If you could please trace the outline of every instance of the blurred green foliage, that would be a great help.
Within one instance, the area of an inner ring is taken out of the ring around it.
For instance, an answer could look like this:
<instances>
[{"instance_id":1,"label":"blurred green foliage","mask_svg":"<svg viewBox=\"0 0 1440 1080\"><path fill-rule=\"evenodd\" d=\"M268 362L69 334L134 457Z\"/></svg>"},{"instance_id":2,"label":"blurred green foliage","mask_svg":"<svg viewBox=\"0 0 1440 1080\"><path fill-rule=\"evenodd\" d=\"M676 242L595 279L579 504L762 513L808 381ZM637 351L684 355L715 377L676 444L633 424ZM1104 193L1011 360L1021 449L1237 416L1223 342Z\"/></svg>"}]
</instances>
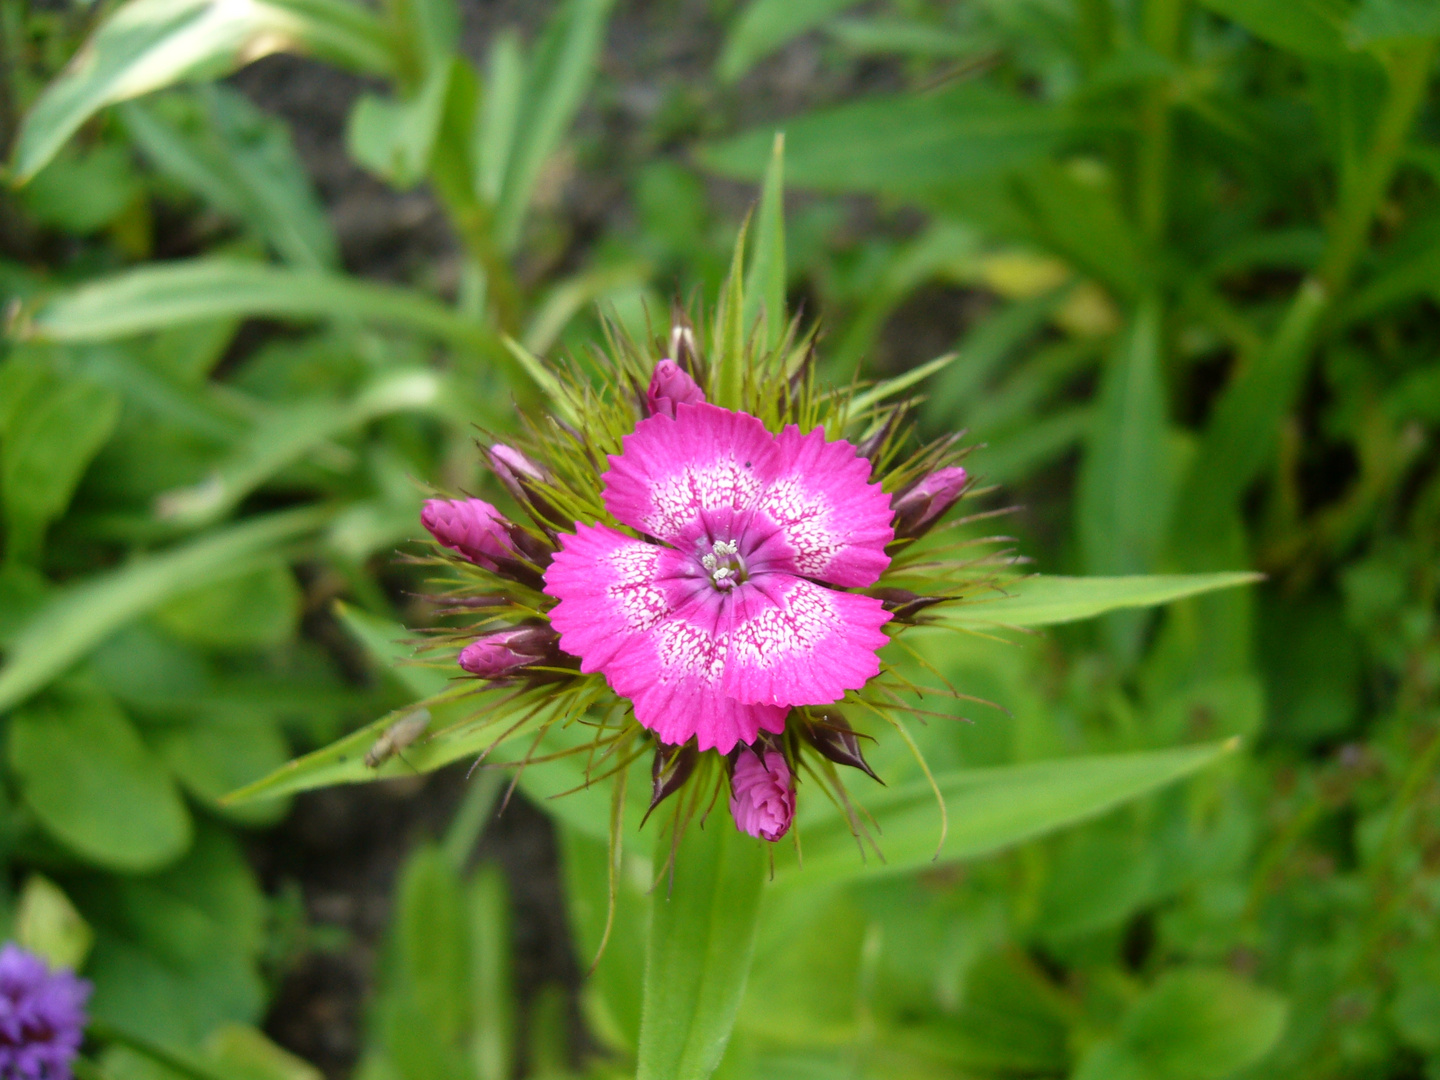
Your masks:
<instances>
[{"instance_id":1,"label":"blurred green foliage","mask_svg":"<svg viewBox=\"0 0 1440 1080\"><path fill-rule=\"evenodd\" d=\"M930 433L964 427L988 447L971 461L1028 508L1005 524L1044 571L1111 575L1259 568L1269 583L1004 644L978 639L927 657L956 687L1007 710L949 702L918 737L937 772L1243 736L1244 760L1093 822L985 861L766 892L753 967L720 1077L1036 1077L1106 1080L1440 1076L1439 763L1440 327L1440 159L1432 81L1440 19L1423 0L755 0L723 9L724 41L698 95L721 120L674 105L653 138L685 145L627 175L635 227L599 238L592 263L567 279L516 274L537 185L590 89L610 4L562 0L534 43L502 30L479 66L460 55L455 7L441 0L396 1L376 10L334 0L221 6L204 0L40 7L0 0L0 114L17 188L0 197L0 281L10 332L0 364L0 712L4 712L6 909L15 936L96 980L95 1016L116 1036L100 1063L116 1080L178 1070L192 1080L303 1080L314 1074L254 1032L273 986L277 902L265 899L236 838L285 814L284 800L224 808L219 796L425 692L372 663L368 683L345 677L318 626L336 595L388 619L401 578L387 554L415 531L419 476L456 490L478 484L468 424L505 429L505 398L539 399L500 339L507 333L538 355L594 333L588 307L605 299L635 328L678 286L715 292L735 225L711 209L709 176L759 181L784 128L789 293L824 319L828 374L847 381L856 363L919 363L905 336L950 332L958 358L924 388ZM407 865L360 1070L368 1080L555 1075L577 1064L562 1000L547 990L522 1010L509 985L503 879L464 860L489 793L477 785L452 834ZM346 132L353 158L400 190L427 182L447 210L464 254L454 300L344 275L333 230L283 126L215 76L277 41L372 77ZM627 1076L639 1043L651 860L626 853L608 946L582 991L586 1071ZM884 69L893 87L728 132L725 107L801 34L828 70ZM560 845L579 968L591 963L607 920L609 866L603 840L560 801ZM188 257L147 267L175 218L190 222ZM883 746L872 762L894 787L917 778L903 748ZM305 326L247 346L236 330L257 317ZM92 31L89 65L56 73ZM938 310L964 301L962 331Z\"/></svg>"}]
</instances>

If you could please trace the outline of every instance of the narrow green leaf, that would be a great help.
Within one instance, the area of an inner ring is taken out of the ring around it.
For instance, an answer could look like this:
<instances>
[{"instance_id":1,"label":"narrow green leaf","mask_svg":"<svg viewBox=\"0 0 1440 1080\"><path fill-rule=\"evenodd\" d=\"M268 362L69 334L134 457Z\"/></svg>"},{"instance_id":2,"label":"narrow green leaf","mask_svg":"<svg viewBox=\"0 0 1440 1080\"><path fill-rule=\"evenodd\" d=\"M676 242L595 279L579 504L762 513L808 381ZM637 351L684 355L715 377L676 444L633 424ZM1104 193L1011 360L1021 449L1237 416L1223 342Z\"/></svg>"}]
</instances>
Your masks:
<instances>
[{"instance_id":1,"label":"narrow green leaf","mask_svg":"<svg viewBox=\"0 0 1440 1080\"><path fill-rule=\"evenodd\" d=\"M476 161L476 196L492 207L499 199L514 146L524 90L524 60L518 36L513 30L503 30L495 36L489 52L485 74L485 91L475 130L473 155Z\"/></svg>"},{"instance_id":2,"label":"narrow green leaf","mask_svg":"<svg viewBox=\"0 0 1440 1080\"><path fill-rule=\"evenodd\" d=\"M1345 0L1200 0L1204 7L1235 22L1262 40L1296 54L1317 59L1336 59L1350 55L1342 34L1349 11Z\"/></svg>"},{"instance_id":3,"label":"narrow green leaf","mask_svg":"<svg viewBox=\"0 0 1440 1080\"><path fill-rule=\"evenodd\" d=\"M154 166L198 195L219 212L256 231L287 263L315 268L338 265L338 246L330 223L301 164L285 125L251 104L243 95L223 84L207 84L191 92L176 92L154 101L126 103L120 110L127 132Z\"/></svg>"},{"instance_id":4,"label":"narrow green leaf","mask_svg":"<svg viewBox=\"0 0 1440 1080\"><path fill-rule=\"evenodd\" d=\"M312 270L287 268L221 257L206 257L143 267L102 279L46 300L19 321L20 334L38 339L73 342L110 340L209 319L258 317L347 320L369 325L387 325L432 336L451 345L493 358L508 357L491 331L415 291Z\"/></svg>"},{"instance_id":5,"label":"narrow green leaf","mask_svg":"<svg viewBox=\"0 0 1440 1080\"><path fill-rule=\"evenodd\" d=\"M443 396L444 379L433 371L418 368L395 371L379 376L346 404L326 400L281 406L266 413L230 454L200 484L164 493L157 501L157 516L190 528L210 524L229 514L242 500L282 470L333 439L383 416L399 412L437 408Z\"/></svg>"},{"instance_id":6,"label":"narrow green leaf","mask_svg":"<svg viewBox=\"0 0 1440 1080\"><path fill-rule=\"evenodd\" d=\"M626 262L618 265L603 266L584 271L558 282L535 308L523 336L524 349L531 354L542 354L551 349L571 320L583 309L614 294L633 292L649 280L652 267L643 263Z\"/></svg>"},{"instance_id":7,"label":"narrow green leaf","mask_svg":"<svg viewBox=\"0 0 1440 1080\"><path fill-rule=\"evenodd\" d=\"M515 1005L513 993L511 931L512 922L508 886L503 871L495 863L487 862L480 865L466 887L465 901L471 952L471 1005L473 1013L469 1045L476 1080L508 1080L512 1073L515 1039Z\"/></svg>"},{"instance_id":8,"label":"narrow green leaf","mask_svg":"<svg viewBox=\"0 0 1440 1080\"><path fill-rule=\"evenodd\" d=\"M1173 472L1168 457L1166 402L1161 376L1159 301L1154 296L1141 305L1130 328L1120 339L1102 375L1098 418L1092 427L1078 482L1077 530L1086 572L1094 574L1141 574L1154 568L1168 520ZM1106 626L1121 655L1131 655L1138 645L1144 624L1138 614L1112 618Z\"/></svg>"},{"instance_id":9,"label":"narrow green leaf","mask_svg":"<svg viewBox=\"0 0 1440 1080\"><path fill-rule=\"evenodd\" d=\"M71 584L58 592L14 634L4 667L0 667L0 713L32 695L120 627L171 598L219 577L273 558L275 551L321 526L329 514L325 509L305 508L254 518L159 554L140 557L126 566Z\"/></svg>"},{"instance_id":10,"label":"narrow green leaf","mask_svg":"<svg viewBox=\"0 0 1440 1080\"><path fill-rule=\"evenodd\" d=\"M572 403L559 379L545 367L544 362L533 354L524 346L507 335L502 339L506 348L527 375L546 395L552 406L563 418L572 423L578 423L578 418Z\"/></svg>"},{"instance_id":11,"label":"narrow green leaf","mask_svg":"<svg viewBox=\"0 0 1440 1080\"><path fill-rule=\"evenodd\" d=\"M496 212L495 227L497 240L503 251L513 251L520 238L520 231L541 170L566 133L593 79L611 6L615 0L566 0L556 10L532 56L522 97L522 112Z\"/></svg>"},{"instance_id":12,"label":"narrow green leaf","mask_svg":"<svg viewBox=\"0 0 1440 1080\"><path fill-rule=\"evenodd\" d=\"M776 346L785 334L786 260L784 220L784 132L775 132L772 155L764 177L753 243L752 260L746 278L744 324L748 332L762 314L766 320L767 344Z\"/></svg>"},{"instance_id":13,"label":"narrow green leaf","mask_svg":"<svg viewBox=\"0 0 1440 1080\"><path fill-rule=\"evenodd\" d=\"M106 19L70 65L47 87L25 118L14 147L11 168L13 182L22 183L34 176L85 121L106 106L190 79L223 74L270 51L311 51L362 72L384 75L394 64L391 45L379 20L360 5L343 0L129 0Z\"/></svg>"},{"instance_id":14,"label":"narrow green leaf","mask_svg":"<svg viewBox=\"0 0 1440 1080\"><path fill-rule=\"evenodd\" d=\"M847 417L857 420L866 410L944 369L958 357L959 353L948 353L912 369L904 374L878 383L868 389L857 394L849 401Z\"/></svg>"},{"instance_id":15,"label":"narrow green leaf","mask_svg":"<svg viewBox=\"0 0 1440 1080\"><path fill-rule=\"evenodd\" d=\"M925 780L864 797L863 804L878 826L875 836L885 861L869 853L863 858L845 817L824 805L819 820L799 822L804 864L777 860L776 885L811 889L824 883L896 874L985 854L1094 817L1206 767L1235 749L1239 742L1230 741L1151 752L1094 756L952 772L936 778L948 810L949 826L943 845L938 848L941 816L931 786Z\"/></svg>"},{"instance_id":16,"label":"narrow green leaf","mask_svg":"<svg viewBox=\"0 0 1440 1080\"><path fill-rule=\"evenodd\" d=\"M856 4L859 0L752 0L732 25L727 35L717 66L717 73L722 81L732 82L737 80L759 61L794 38L819 25L832 15Z\"/></svg>"},{"instance_id":17,"label":"narrow green leaf","mask_svg":"<svg viewBox=\"0 0 1440 1080\"><path fill-rule=\"evenodd\" d=\"M1349 38L1352 43L1361 45L1405 43L1440 36L1440 7L1431 0L1362 0L1349 25Z\"/></svg>"},{"instance_id":18,"label":"narrow green leaf","mask_svg":"<svg viewBox=\"0 0 1440 1080\"><path fill-rule=\"evenodd\" d=\"M1045 156L1075 130L1075 123L1064 109L1041 105L969 82L937 93L874 98L817 111L786 121L786 173L791 186L827 191L881 193L910 197L962 185L977 177L994 175ZM762 176L770 159L773 128L751 130L725 141L703 146L698 155L703 165L724 175L753 180Z\"/></svg>"},{"instance_id":19,"label":"narrow green leaf","mask_svg":"<svg viewBox=\"0 0 1440 1080\"><path fill-rule=\"evenodd\" d=\"M450 679L433 668L405 662L413 656L413 646L404 640L409 632L401 624L375 616L337 600L333 610L343 626L362 646L374 662L378 675L391 674L419 700L441 693L450 685Z\"/></svg>"},{"instance_id":20,"label":"narrow green leaf","mask_svg":"<svg viewBox=\"0 0 1440 1080\"><path fill-rule=\"evenodd\" d=\"M744 254L750 218L746 217L736 238L728 274L722 286L718 308L713 326L711 363L714 369L713 380L719 405L737 410L741 405L744 370L744 299L745 287Z\"/></svg>"},{"instance_id":21,"label":"narrow green leaf","mask_svg":"<svg viewBox=\"0 0 1440 1080\"><path fill-rule=\"evenodd\" d=\"M705 829L694 822L676 850L673 883L664 880L654 889L638 1051L637 1080L705 1080L715 1070L731 1033L749 971L765 867L765 852L761 843L736 831L728 820L712 815Z\"/></svg>"},{"instance_id":22,"label":"narrow green leaf","mask_svg":"<svg viewBox=\"0 0 1440 1080\"><path fill-rule=\"evenodd\" d=\"M1002 597L976 597L976 602L940 610L940 625L959 628L1004 626L1035 627L1084 620L1116 610L1157 606L1194 595L1258 582L1263 576L1252 572L1224 572L1207 574L1112 577L1072 577L1037 575L1006 586Z\"/></svg>"},{"instance_id":23,"label":"narrow green leaf","mask_svg":"<svg viewBox=\"0 0 1440 1080\"><path fill-rule=\"evenodd\" d=\"M1317 280L1304 281L1265 350L1227 386L1214 407L1190 471L1177 496L1177 504L1186 510L1174 520L1171 535L1173 549L1183 552L1207 547L1224 535L1242 497L1267 464L1278 441L1281 422L1299 390L1306 369L1315 328L1329 307L1329 294Z\"/></svg>"}]
</instances>

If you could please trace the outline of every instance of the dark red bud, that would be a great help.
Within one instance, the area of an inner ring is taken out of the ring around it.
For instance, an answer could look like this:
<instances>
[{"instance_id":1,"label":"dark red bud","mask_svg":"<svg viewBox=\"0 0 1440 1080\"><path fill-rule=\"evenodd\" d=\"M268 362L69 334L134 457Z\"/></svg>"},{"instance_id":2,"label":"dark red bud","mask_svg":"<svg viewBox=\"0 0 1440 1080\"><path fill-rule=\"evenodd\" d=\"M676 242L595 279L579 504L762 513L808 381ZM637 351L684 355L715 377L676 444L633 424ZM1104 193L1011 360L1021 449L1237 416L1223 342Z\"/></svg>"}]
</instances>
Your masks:
<instances>
[{"instance_id":1,"label":"dark red bud","mask_svg":"<svg viewBox=\"0 0 1440 1080\"><path fill-rule=\"evenodd\" d=\"M878 588L870 590L869 595L881 600L885 610L892 612L898 622L910 622L920 611L944 601L946 597L922 596L907 590L896 588Z\"/></svg>"},{"instance_id":2,"label":"dark red bud","mask_svg":"<svg viewBox=\"0 0 1440 1080\"><path fill-rule=\"evenodd\" d=\"M698 760L698 753L694 745L688 743L682 746L674 746L658 742L652 764L652 798L646 813L645 818L667 798L682 787L689 778Z\"/></svg>"},{"instance_id":3,"label":"dark red bud","mask_svg":"<svg viewBox=\"0 0 1440 1080\"><path fill-rule=\"evenodd\" d=\"M511 557L514 553L508 537L508 523L495 507L483 500L471 498L462 500L429 499L422 508L421 523L441 545L459 553L470 561L493 571L500 560Z\"/></svg>"},{"instance_id":4,"label":"dark red bud","mask_svg":"<svg viewBox=\"0 0 1440 1080\"><path fill-rule=\"evenodd\" d=\"M832 707L810 709L810 723L802 729L807 740L822 756L835 763L859 769L878 782L884 784L864 759L859 738L842 714Z\"/></svg>"},{"instance_id":5,"label":"dark red bud","mask_svg":"<svg viewBox=\"0 0 1440 1080\"><path fill-rule=\"evenodd\" d=\"M565 518L536 488L536 483L548 483L552 479L543 468L518 450L505 444L495 444L488 451L489 462L495 475L519 504L527 508L540 520L564 529L573 529L574 522Z\"/></svg>"},{"instance_id":6,"label":"dark red bud","mask_svg":"<svg viewBox=\"0 0 1440 1080\"><path fill-rule=\"evenodd\" d=\"M856 447L857 454L874 462L876 457L884 447L907 411L907 407L901 406L891 410L884 423L876 432L862 440Z\"/></svg>"},{"instance_id":7,"label":"dark red bud","mask_svg":"<svg viewBox=\"0 0 1440 1080\"><path fill-rule=\"evenodd\" d=\"M460 652L458 660L460 666L469 673L487 679L502 679L544 658L555 650L558 635L548 625L519 627L487 634L468 645Z\"/></svg>"},{"instance_id":8,"label":"dark red bud","mask_svg":"<svg viewBox=\"0 0 1440 1080\"><path fill-rule=\"evenodd\" d=\"M895 513L895 538L917 538L929 530L958 500L968 479L966 471L963 467L954 466L939 469L924 477L905 491L896 493L892 500L892 507Z\"/></svg>"},{"instance_id":9,"label":"dark red bud","mask_svg":"<svg viewBox=\"0 0 1440 1080\"><path fill-rule=\"evenodd\" d=\"M693 329L684 315L677 312L673 317L672 328L668 343L668 354L681 371L693 378L700 374L701 364L698 347Z\"/></svg>"}]
</instances>

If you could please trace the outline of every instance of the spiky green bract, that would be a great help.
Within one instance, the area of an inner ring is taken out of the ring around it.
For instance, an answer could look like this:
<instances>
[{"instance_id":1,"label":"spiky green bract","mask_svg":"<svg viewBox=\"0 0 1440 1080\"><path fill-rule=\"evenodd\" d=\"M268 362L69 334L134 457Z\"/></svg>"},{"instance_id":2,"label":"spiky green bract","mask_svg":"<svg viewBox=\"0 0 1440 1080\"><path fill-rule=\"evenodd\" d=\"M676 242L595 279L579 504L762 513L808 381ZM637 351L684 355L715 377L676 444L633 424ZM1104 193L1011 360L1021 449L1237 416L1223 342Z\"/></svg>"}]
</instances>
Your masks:
<instances>
[{"instance_id":1,"label":"spiky green bract","mask_svg":"<svg viewBox=\"0 0 1440 1080\"><path fill-rule=\"evenodd\" d=\"M526 573L487 570L440 546L423 561L446 571L434 587L444 624L427 632L426 655L452 669L457 651L484 633L546 622L556 601L540 591L547 554L578 524L604 524L627 532L605 509L603 476L625 439L648 414L645 394L659 359L672 358L702 387L707 400L754 415L773 433L793 424L804 433L822 427L827 440L847 440L872 463L871 479L893 498L939 470L956 467L967 453L957 435L919 446L909 416L914 400L903 397L915 380L906 377L876 384L821 385L815 374L816 331L793 319L772 336L763 313L742 333L744 268L738 254L713 318L676 312L666 333L638 340L613 321L604 320L604 345L548 366L527 354L526 365L543 371L550 409L540 416L522 416L524 436L513 445L535 467L534 474L507 480L523 515ZM869 593L881 599L893 616L885 631L894 641L910 626L931 622L935 609L994 596L1015 562L996 538L975 539L969 525L989 515L978 514L896 539L885 549L892 562ZM577 661L558 652L553 662L528 665L509 676L519 693L546 707L528 711L511 735L529 739L521 764L545 759L545 733L553 724L586 724L592 737L562 753L585 753L587 783L626 775L630 763L657 748L654 737L637 723L627 701L611 692L601 674L582 674ZM913 703L931 694L958 696L938 675L919 686L882 657L881 674L834 706L793 708L777 744L798 774L814 780L847 815L858 837L865 831L834 762L814 750L817 716L869 716L883 721L913 748L903 716L925 712ZM719 755L706 753L683 786L657 783L653 807L679 788L661 827L670 831L672 845L686 825L714 805L728 776ZM613 831L618 845L621 825L617 808Z\"/></svg>"}]
</instances>

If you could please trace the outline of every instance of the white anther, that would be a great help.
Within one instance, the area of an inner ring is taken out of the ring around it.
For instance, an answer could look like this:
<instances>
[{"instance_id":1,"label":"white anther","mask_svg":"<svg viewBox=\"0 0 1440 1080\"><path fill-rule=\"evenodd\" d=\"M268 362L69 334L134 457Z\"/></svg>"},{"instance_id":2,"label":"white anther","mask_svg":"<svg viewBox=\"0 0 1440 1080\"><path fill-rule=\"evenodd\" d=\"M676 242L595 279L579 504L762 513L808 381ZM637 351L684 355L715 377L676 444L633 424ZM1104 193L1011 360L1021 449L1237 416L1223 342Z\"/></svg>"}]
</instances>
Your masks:
<instances>
[{"instance_id":1,"label":"white anther","mask_svg":"<svg viewBox=\"0 0 1440 1080\"><path fill-rule=\"evenodd\" d=\"M712 554L707 554L702 557L701 561L704 568L708 571L714 572L716 570L718 563L716 556Z\"/></svg>"}]
</instances>

